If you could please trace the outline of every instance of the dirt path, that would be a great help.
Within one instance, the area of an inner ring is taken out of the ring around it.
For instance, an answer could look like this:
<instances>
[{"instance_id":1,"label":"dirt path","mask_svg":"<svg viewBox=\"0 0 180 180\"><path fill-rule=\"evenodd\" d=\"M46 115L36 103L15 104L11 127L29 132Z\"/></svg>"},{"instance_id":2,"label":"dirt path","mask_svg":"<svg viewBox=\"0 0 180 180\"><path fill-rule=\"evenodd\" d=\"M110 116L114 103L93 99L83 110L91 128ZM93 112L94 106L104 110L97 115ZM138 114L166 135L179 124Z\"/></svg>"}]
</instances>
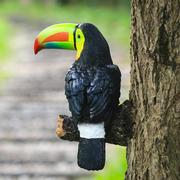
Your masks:
<instances>
[{"instance_id":1,"label":"dirt path","mask_svg":"<svg viewBox=\"0 0 180 180\"><path fill-rule=\"evenodd\" d=\"M79 168L76 163L77 147L77 143L61 141L56 137L55 132L56 120L59 113L69 114L67 102L64 93L64 77L68 69L73 62L74 53L69 51L47 50L37 56L33 56L32 48L34 39L38 32L42 29L41 26L35 26L33 27L23 23L19 23L16 31L16 35L12 42L14 52L11 63L4 68L9 71L14 75L1 90L0 99L0 154L0 179L4 180L7 179L44 179L42 180L50 179L54 180L57 179L64 180L79 177L90 174L90 173ZM119 52L115 51L114 54L116 57ZM127 71L126 67L123 72Z\"/></svg>"}]
</instances>

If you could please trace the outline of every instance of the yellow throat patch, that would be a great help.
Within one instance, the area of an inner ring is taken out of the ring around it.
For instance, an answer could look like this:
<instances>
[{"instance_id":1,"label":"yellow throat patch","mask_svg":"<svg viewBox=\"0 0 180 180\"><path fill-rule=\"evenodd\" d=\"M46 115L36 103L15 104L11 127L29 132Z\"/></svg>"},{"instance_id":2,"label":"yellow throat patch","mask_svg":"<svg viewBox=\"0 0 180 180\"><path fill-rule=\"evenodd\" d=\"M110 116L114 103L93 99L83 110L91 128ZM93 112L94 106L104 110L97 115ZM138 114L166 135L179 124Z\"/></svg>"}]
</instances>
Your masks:
<instances>
[{"instance_id":1,"label":"yellow throat patch","mask_svg":"<svg viewBox=\"0 0 180 180\"><path fill-rule=\"evenodd\" d=\"M85 38L82 31L80 31L82 30L78 28L76 31L76 36L75 34L76 38L75 36L76 40L76 47L77 49L76 60L79 59L79 58L84 47Z\"/></svg>"}]
</instances>

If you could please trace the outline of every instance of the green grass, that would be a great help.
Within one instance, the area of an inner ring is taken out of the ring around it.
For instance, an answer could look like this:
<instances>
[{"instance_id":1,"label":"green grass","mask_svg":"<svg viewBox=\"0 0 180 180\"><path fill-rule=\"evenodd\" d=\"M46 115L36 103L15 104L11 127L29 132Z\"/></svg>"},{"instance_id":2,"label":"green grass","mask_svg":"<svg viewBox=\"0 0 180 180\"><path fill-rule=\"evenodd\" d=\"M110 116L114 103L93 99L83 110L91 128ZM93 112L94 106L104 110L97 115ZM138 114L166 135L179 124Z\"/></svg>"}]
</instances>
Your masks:
<instances>
[{"instance_id":1,"label":"green grass","mask_svg":"<svg viewBox=\"0 0 180 180\"><path fill-rule=\"evenodd\" d=\"M9 23L2 18L0 18L0 85L1 87L3 83L9 78L10 74L7 72L1 69L4 64L8 61L8 57L7 59L10 49L9 43L10 35L10 27Z\"/></svg>"},{"instance_id":2,"label":"green grass","mask_svg":"<svg viewBox=\"0 0 180 180\"><path fill-rule=\"evenodd\" d=\"M12 1L7 1L1 4L0 9L0 15L12 15L17 14L28 17L32 19L39 19L57 23L68 22L78 22L76 23L88 22L96 24L102 32L107 38L108 41L113 41L122 45L129 47L130 37L130 13L128 9L124 7L119 7L115 8L109 7L91 7L79 5L71 6L58 6L54 4L46 5L38 3L32 3L27 5L23 5L19 4L16 0Z\"/></svg>"},{"instance_id":3,"label":"green grass","mask_svg":"<svg viewBox=\"0 0 180 180\"><path fill-rule=\"evenodd\" d=\"M126 169L127 169L126 152L126 148L122 146L120 146L113 156L106 165L104 171L97 174L96 173L95 180L124 180L125 176Z\"/></svg>"},{"instance_id":4,"label":"green grass","mask_svg":"<svg viewBox=\"0 0 180 180\"><path fill-rule=\"evenodd\" d=\"M10 27L7 21L6 21L2 18L0 18L0 63L2 63L6 60L5 56L8 54L9 50L9 41L8 43L9 39Z\"/></svg>"}]
</instances>

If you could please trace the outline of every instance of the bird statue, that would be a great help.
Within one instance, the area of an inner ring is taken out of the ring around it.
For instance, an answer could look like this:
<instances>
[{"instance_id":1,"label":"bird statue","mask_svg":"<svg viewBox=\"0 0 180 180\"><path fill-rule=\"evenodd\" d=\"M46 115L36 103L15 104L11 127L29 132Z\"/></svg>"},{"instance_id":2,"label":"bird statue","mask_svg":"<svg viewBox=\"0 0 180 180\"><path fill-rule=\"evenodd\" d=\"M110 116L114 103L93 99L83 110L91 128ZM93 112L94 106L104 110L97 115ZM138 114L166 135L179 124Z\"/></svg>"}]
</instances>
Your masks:
<instances>
[{"instance_id":1,"label":"bird statue","mask_svg":"<svg viewBox=\"0 0 180 180\"><path fill-rule=\"evenodd\" d=\"M110 50L107 42L99 30L93 24L87 23L78 24L70 23L65 23L61 24L56 24L48 27L41 31L35 40L34 47L34 53L36 54L43 49L62 49L77 50L75 61L67 73L65 79L65 94L69 104L69 108L72 114L72 119L76 124L80 133L80 138L77 158L79 167L89 170L100 170L104 168L105 162L105 137L114 114L118 107L120 94L120 88L121 74L118 66L114 65L110 54Z\"/></svg>"}]
</instances>

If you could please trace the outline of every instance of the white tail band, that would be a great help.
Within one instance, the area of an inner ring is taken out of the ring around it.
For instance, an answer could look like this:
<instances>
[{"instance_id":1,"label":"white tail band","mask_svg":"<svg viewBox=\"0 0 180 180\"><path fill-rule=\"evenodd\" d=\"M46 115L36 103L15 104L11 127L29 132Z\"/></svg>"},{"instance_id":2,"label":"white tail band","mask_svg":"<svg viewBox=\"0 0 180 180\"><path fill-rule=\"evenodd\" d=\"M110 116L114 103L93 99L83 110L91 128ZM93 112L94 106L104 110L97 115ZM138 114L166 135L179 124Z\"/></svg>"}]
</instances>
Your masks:
<instances>
[{"instance_id":1,"label":"white tail band","mask_svg":"<svg viewBox=\"0 0 180 180\"><path fill-rule=\"evenodd\" d=\"M78 128L80 132L80 137L88 139L99 138L105 138L105 135L104 122L102 123L94 124L84 123L80 123L78 124Z\"/></svg>"}]
</instances>

